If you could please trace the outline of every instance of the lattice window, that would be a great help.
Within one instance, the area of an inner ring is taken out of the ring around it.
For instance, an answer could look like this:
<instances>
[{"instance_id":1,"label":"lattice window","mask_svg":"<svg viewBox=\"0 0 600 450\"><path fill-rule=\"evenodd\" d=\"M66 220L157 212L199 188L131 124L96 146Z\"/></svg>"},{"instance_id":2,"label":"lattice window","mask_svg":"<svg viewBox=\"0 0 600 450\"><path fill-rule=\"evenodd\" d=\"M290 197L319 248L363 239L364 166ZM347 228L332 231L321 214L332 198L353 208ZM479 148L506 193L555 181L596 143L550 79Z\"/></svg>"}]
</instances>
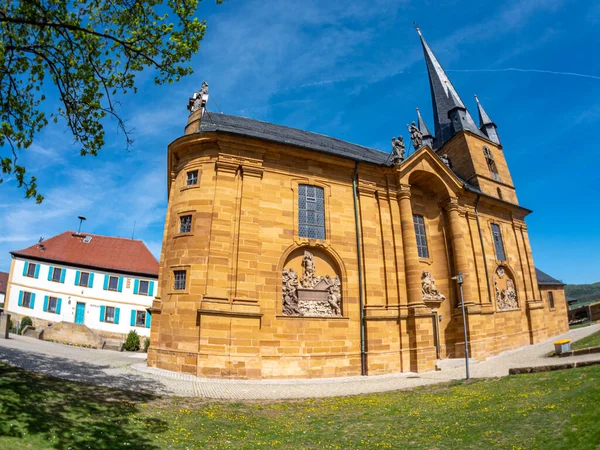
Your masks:
<instances>
[{"instance_id":1,"label":"lattice window","mask_svg":"<svg viewBox=\"0 0 600 450\"><path fill-rule=\"evenodd\" d=\"M305 237L311 239L325 239L325 224L324 201L324 189L316 186L308 185L299 185L298 202L298 219L299 237Z\"/></svg>"},{"instance_id":2,"label":"lattice window","mask_svg":"<svg viewBox=\"0 0 600 450\"><path fill-rule=\"evenodd\" d=\"M185 270L178 270L174 271L174 290L185 290L186 286L186 282L187 274Z\"/></svg>"},{"instance_id":3,"label":"lattice window","mask_svg":"<svg viewBox=\"0 0 600 450\"><path fill-rule=\"evenodd\" d=\"M497 181L501 181L493 155L490 149L486 146L484 146L483 149L484 155L492 178Z\"/></svg>"},{"instance_id":4,"label":"lattice window","mask_svg":"<svg viewBox=\"0 0 600 450\"><path fill-rule=\"evenodd\" d=\"M180 217L180 233L191 233L192 216L190 215L185 215Z\"/></svg>"},{"instance_id":5,"label":"lattice window","mask_svg":"<svg viewBox=\"0 0 600 450\"><path fill-rule=\"evenodd\" d=\"M424 221L424 217L420 215L413 214L413 220L414 224L417 243L418 253L419 258L429 258L429 256L427 240Z\"/></svg>"},{"instance_id":6,"label":"lattice window","mask_svg":"<svg viewBox=\"0 0 600 450\"><path fill-rule=\"evenodd\" d=\"M501 232L499 225L495 224L491 224L491 226L496 254L497 259L500 261L504 261L506 260Z\"/></svg>"},{"instance_id":7,"label":"lattice window","mask_svg":"<svg viewBox=\"0 0 600 450\"><path fill-rule=\"evenodd\" d=\"M194 170L194 171L187 172L187 177L186 182L187 186L191 186L199 184L198 183L198 170Z\"/></svg>"}]
</instances>

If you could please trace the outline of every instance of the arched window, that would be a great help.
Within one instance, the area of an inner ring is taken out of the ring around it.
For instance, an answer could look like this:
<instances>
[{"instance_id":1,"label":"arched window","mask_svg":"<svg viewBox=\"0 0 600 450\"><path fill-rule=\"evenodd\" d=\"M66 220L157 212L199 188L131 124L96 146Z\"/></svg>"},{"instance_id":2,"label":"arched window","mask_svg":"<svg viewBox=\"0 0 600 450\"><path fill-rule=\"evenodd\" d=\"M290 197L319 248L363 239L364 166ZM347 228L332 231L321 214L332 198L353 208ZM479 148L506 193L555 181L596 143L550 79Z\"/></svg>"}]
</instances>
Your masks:
<instances>
[{"instance_id":1,"label":"arched window","mask_svg":"<svg viewBox=\"0 0 600 450\"><path fill-rule=\"evenodd\" d=\"M299 237L305 237L311 239L325 239L324 189L318 186L306 185L299 185L298 198L298 233Z\"/></svg>"},{"instance_id":2,"label":"arched window","mask_svg":"<svg viewBox=\"0 0 600 450\"><path fill-rule=\"evenodd\" d=\"M500 177L498 173L497 167L492 153L490 149L486 146L484 146L483 149L484 155L492 178L497 181L500 181Z\"/></svg>"}]
</instances>

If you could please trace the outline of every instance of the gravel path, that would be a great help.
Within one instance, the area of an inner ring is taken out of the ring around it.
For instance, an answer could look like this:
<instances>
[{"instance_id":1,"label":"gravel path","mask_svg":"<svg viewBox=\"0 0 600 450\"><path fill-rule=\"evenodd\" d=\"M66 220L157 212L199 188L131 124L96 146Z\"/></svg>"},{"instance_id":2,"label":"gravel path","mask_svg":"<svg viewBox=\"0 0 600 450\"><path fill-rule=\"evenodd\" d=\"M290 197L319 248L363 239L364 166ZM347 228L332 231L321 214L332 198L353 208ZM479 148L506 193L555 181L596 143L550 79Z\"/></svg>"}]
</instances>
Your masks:
<instances>
[{"instance_id":1,"label":"gravel path","mask_svg":"<svg viewBox=\"0 0 600 450\"><path fill-rule=\"evenodd\" d=\"M229 380L203 379L184 374L146 367L145 355L73 347L10 334L9 340L0 339L0 361L19 367L69 380L155 394L221 399L270 400L342 396L391 391L464 378L464 360L445 360L440 363L442 370L423 374L408 373L363 377L351 377L327 379L279 380ZM553 342L559 338L579 339L600 330L600 324L573 330L540 344L506 352L485 361L471 361L470 370L472 378L507 376L510 367L540 366L578 361L600 361L600 354L556 359L544 357L553 350Z\"/></svg>"}]
</instances>

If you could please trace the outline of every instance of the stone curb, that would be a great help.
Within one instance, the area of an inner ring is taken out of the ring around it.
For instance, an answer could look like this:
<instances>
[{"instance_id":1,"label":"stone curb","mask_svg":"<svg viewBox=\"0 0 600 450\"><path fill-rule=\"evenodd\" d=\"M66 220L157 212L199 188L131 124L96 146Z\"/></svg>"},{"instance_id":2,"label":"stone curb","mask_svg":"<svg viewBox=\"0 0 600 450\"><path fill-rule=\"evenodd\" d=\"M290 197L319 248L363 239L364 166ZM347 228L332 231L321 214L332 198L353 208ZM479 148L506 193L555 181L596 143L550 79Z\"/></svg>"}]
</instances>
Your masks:
<instances>
[{"instance_id":1,"label":"stone curb","mask_svg":"<svg viewBox=\"0 0 600 450\"><path fill-rule=\"evenodd\" d=\"M515 368L509 368L509 375L528 374L546 372L560 370L577 368L591 366L600 364L600 360L595 360L591 361L584 361L561 364L542 366Z\"/></svg>"},{"instance_id":2,"label":"stone curb","mask_svg":"<svg viewBox=\"0 0 600 450\"><path fill-rule=\"evenodd\" d=\"M561 353L557 356L561 357L576 356L590 354L600 353L600 346L596 346L598 347L591 347L577 350L573 350L566 352Z\"/></svg>"}]
</instances>

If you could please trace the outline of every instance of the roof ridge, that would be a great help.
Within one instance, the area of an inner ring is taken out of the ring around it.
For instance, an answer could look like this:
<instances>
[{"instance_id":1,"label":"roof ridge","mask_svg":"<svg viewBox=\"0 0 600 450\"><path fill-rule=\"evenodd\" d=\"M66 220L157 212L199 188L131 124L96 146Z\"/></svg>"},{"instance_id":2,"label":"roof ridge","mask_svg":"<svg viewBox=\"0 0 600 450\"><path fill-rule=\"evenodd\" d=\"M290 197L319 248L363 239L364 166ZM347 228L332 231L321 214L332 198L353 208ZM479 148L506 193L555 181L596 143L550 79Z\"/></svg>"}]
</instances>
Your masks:
<instances>
[{"instance_id":1,"label":"roof ridge","mask_svg":"<svg viewBox=\"0 0 600 450\"><path fill-rule=\"evenodd\" d=\"M74 231L66 230L68 231L66 231L55 236L54 237L58 236L61 234L68 233L76 235L86 236L90 236L106 238L113 239L118 239L130 241L143 242L143 240L139 239L133 239L125 237L117 236L110 236L94 233L86 233L80 232L78 233Z\"/></svg>"},{"instance_id":2,"label":"roof ridge","mask_svg":"<svg viewBox=\"0 0 600 450\"><path fill-rule=\"evenodd\" d=\"M286 125L282 125L277 123L269 122L248 117L229 114L218 114L221 116L234 117L261 123L268 125L272 125L296 131L299 131L335 140L341 143L349 144L369 150L378 152L387 155L391 152L386 152L382 150L343 140L343 139L328 135Z\"/></svg>"}]
</instances>

